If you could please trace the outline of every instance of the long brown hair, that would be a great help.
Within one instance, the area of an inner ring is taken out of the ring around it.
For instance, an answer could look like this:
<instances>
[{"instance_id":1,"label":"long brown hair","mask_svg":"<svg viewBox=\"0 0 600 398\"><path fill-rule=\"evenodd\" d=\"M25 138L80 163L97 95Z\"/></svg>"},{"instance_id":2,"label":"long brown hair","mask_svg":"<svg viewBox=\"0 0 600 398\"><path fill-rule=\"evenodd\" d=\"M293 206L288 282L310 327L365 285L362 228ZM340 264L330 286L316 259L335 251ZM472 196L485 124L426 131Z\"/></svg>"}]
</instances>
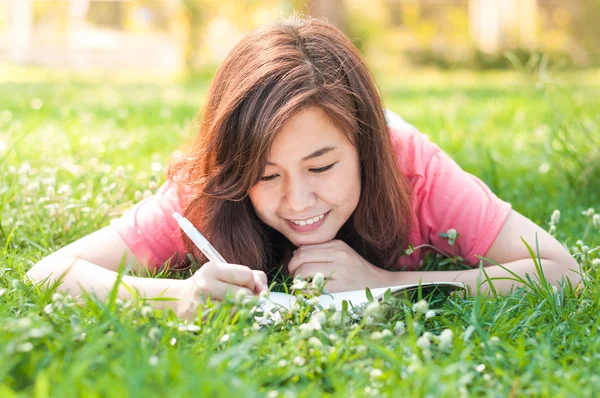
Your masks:
<instances>
[{"instance_id":1,"label":"long brown hair","mask_svg":"<svg viewBox=\"0 0 600 398\"><path fill-rule=\"evenodd\" d=\"M179 175L180 191L192 192L184 203L184 214L213 244L227 261L270 272L282 265L284 252L292 245L283 235L265 224L256 215L247 192L261 177L275 136L289 118L307 107L320 107L357 148L361 165L361 195L356 209L337 235L374 266L388 269L394 266L406 245L411 225L410 188L406 179L398 169L379 93L372 77L355 46L340 30L321 20L293 17L252 32L234 47L216 73L208 93L208 101L201 118L196 138L185 154L172 162L167 175L171 178ZM182 234L187 247L200 257L192 242Z\"/></svg>"}]
</instances>

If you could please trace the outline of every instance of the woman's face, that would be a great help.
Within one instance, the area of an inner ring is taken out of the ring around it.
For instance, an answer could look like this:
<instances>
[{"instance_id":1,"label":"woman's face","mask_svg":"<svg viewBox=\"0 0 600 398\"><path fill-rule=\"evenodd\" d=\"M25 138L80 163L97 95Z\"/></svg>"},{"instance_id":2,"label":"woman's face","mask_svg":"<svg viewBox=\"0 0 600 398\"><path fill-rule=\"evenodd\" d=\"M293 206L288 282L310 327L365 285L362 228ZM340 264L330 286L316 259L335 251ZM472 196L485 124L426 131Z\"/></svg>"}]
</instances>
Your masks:
<instances>
[{"instance_id":1,"label":"woman's face","mask_svg":"<svg viewBox=\"0 0 600 398\"><path fill-rule=\"evenodd\" d=\"M261 181L250 189L249 196L256 213L261 220L284 235L296 246L323 243L334 239L341 226L348 220L358 204L361 188L359 156L357 150L339 129L327 119L322 109L313 107L305 109L289 119L274 140Z\"/></svg>"}]
</instances>

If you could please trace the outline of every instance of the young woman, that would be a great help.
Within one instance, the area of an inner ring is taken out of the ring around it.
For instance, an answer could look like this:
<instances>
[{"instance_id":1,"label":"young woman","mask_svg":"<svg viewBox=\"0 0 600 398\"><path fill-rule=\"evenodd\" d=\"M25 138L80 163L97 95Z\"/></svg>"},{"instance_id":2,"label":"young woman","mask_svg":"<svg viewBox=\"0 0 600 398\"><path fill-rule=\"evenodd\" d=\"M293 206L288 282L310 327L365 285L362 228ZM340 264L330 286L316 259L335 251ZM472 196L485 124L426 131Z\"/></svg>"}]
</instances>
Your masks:
<instances>
[{"instance_id":1,"label":"young woman","mask_svg":"<svg viewBox=\"0 0 600 398\"><path fill-rule=\"evenodd\" d=\"M464 171L423 134L404 122L387 126L382 102L370 72L351 41L333 26L318 20L293 18L258 30L247 36L233 49L214 77L196 139L183 155L173 159L165 184L151 197L144 200L109 225L45 257L27 273L33 280L56 279L68 270L59 289L75 295L92 290L102 299L113 285L121 260L154 270L167 262L182 267L190 264L185 255L191 252L201 263L205 260L171 217L175 210L185 215L222 254L229 264L205 263L187 280L124 277L124 282L149 298L161 295L183 299L175 302L157 302L173 307L180 316L194 315L194 305L208 295L220 300L228 290L256 293L267 288L267 273L281 267L291 275L307 277L319 272L332 278L325 287L329 291L361 289L428 281L462 281L475 290L479 273L477 255L484 256L519 275L534 274L536 270L521 237L533 245L537 234L545 275L552 284L567 275L574 284L579 280L576 262L558 241L492 193L481 180ZM432 245L439 251L459 254L473 270L425 272L419 271L423 248L406 255L408 246ZM492 278L511 276L504 268L485 262L487 274ZM516 283L507 279L494 282L496 289L506 292ZM459 235L454 244L438 235L453 228ZM131 293L121 286L120 295L127 298Z\"/></svg>"}]
</instances>

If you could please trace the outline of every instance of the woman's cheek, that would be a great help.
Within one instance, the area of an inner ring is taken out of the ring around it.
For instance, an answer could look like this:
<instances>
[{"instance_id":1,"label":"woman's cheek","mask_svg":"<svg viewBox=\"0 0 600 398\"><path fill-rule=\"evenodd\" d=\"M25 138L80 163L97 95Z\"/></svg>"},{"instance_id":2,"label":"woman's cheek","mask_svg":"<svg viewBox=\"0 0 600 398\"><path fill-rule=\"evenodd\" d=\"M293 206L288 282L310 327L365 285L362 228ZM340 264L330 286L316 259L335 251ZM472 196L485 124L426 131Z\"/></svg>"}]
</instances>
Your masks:
<instances>
[{"instance_id":1,"label":"woman's cheek","mask_svg":"<svg viewBox=\"0 0 600 398\"><path fill-rule=\"evenodd\" d=\"M353 175L353 172L345 172L343 173L332 173L325 182L330 200L335 200L336 202L348 200L360 194L360 177Z\"/></svg>"},{"instance_id":2,"label":"woman's cheek","mask_svg":"<svg viewBox=\"0 0 600 398\"><path fill-rule=\"evenodd\" d=\"M265 218L273 218L275 214L278 207L278 200L277 191L276 187L268 188L270 187L256 187L251 191L250 196L251 201L255 210L261 219L265 222Z\"/></svg>"}]
</instances>

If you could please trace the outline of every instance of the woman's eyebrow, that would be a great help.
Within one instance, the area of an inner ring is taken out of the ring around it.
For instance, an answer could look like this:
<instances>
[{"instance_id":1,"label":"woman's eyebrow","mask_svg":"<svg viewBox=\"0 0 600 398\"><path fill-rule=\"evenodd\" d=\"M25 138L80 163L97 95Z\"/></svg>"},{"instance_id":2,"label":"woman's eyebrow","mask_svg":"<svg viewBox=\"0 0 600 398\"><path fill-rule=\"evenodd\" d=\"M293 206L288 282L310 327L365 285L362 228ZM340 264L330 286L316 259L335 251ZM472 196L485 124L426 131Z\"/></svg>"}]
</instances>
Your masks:
<instances>
[{"instance_id":1,"label":"woman's eyebrow","mask_svg":"<svg viewBox=\"0 0 600 398\"><path fill-rule=\"evenodd\" d=\"M336 149L337 147L330 146L326 146L313 152L310 154L302 158L302 162L303 161L321 156L327 153ZM265 163L268 165L276 166L276 164L272 162L268 161Z\"/></svg>"}]
</instances>

